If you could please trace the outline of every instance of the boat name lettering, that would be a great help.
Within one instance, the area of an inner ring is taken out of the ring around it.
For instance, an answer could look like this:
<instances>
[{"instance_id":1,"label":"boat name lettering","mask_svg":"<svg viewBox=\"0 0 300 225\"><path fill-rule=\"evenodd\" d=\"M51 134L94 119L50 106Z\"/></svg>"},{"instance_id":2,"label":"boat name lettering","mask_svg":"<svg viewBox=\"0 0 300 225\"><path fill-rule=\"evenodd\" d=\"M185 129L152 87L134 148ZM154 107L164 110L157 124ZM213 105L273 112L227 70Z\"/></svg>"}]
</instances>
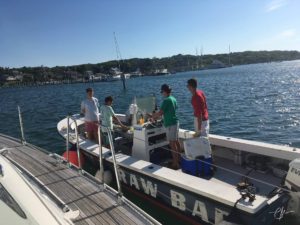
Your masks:
<instances>
[{"instance_id":1,"label":"boat name lettering","mask_svg":"<svg viewBox=\"0 0 300 225\"><path fill-rule=\"evenodd\" d=\"M209 223L207 208L204 202L197 200L195 200L192 208L188 209L186 203L186 199L185 195L177 191L171 189L169 195L170 193L171 206L182 211L191 211L192 215L196 217L200 217L204 221ZM126 172L122 169L118 169L120 181L136 189L136 190L144 192L147 195L151 196L155 199L157 196L158 188L157 184L140 176ZM223 216L226 216L230 213L220 210L222 209L215 208L215 221L223 221ZM277 214L279 212L276 212L276 216Z\"/></svg>"},{"instance_id":2,"label":"boat name lettering","mask_svg":"<svg viewBox=\"0 0 300 225\"><path fill-rule=\"evenodd\" d=\"M291 170L291 172L296 174L296 175L300 176L300 170L292 167Z\"/></svg>"},{"instance_id":3,"label":"boat name lettering","mask_svg":"<svg viewBox=\"0 0 300 225\"><path fill-rule=\"evenodd\" d=\"M136 188L134 189L141 190L141 187L144 193L153 197L156 198L157 194L157 184L153 184L152 182L141 177L137 177L137 176L133 174L129 174L129 184L130 186ZM126 173L121 169L118 170L119 174L119 177L120 179L123 183L128 184L127 180L126 179Z\"/></svg>"},{"instance_id":4,"label":"boat name lettering","mask_svg":"<svg viewBox=\"0 0 300 225\"><path fill-rule=\"evenodd\" d=\"M184 211L186 210L185 200L185 196L182 194L173 190L170 190L171 200L171 202L172 206L181 210ZM192 213L193 216L199 216L203 221L208 222L208 215L205 204L202 202L198 200L196 200L194 204L194 207Z\"/></svg>"}]
</instances>

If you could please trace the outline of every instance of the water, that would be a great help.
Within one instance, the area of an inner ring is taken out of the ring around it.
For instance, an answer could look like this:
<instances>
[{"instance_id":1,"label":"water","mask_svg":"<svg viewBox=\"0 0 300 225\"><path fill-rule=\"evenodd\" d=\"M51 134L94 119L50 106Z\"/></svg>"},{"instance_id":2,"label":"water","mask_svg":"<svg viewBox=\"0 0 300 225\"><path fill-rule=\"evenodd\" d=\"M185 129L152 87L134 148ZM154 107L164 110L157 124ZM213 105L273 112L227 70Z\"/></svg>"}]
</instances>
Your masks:
<instances>
[{"instance_id":1,"label":"water","mask_svg":"<svg viewBox=\"0 0 300 225\"><path fill-rule=\"evenodd\" d=\"M279 144L284 144L300 148L300 109L299 105L300 95L300 61L248 65L214 70L179 73L174 75L157 77L145 77L127 80L127 91L123 92L121 82L107 83L80 84L0 89L0 132L15 137L20 138L18 121L17 104L22 109L26 140L50 151L60 153L64 151L64 142L57 132L56 127L57 122L63 118L69 113L79 113L80 102L85 96L85 89L90 86L94 87L96 97L102 102L105 96L110 95L114 96L114 108L116 112L124 113L134 96L156 95L159 103L161 99L160 92L160 86L164 83L168 83L173 89L173 94L177 99L179 107L178 112L181 128L193 129L193 118L190 100L191 96L186 87L186 81L190 78L194 77L198 79L200 88L206 93L210 117L211 133L215 134ZM290 225L300 223L292 220L284 223Z\"/></svg>"}]
</instances>

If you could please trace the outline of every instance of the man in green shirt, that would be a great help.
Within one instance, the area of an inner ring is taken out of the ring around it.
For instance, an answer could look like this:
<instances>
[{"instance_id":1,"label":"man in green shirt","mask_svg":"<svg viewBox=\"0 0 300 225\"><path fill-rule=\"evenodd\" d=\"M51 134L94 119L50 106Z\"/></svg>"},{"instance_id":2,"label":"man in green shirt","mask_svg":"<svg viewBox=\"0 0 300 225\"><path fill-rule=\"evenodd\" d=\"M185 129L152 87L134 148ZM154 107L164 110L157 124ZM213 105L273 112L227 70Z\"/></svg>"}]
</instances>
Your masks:
<instances>
[{"instance_id":1,"label":"man in green shirt","mask_svg":"<svg viewBox=\"0 0 300 225\"><path fill-rule=\"evenodd\" d=\"M180 145L178 139L179 124L178 119L176 114L177 106L177 102L175 98L171 95L171 90L172 90L167 84L163 84L161 87L161 93L164 97L164 99L161 105L160 110L159 112L153 113L152 118L156 119L163 116L163 120L164 126L166 130L167 139L172 150L172 155L173 161L171 167L174 169L179 169L180 167L179 163L180 157Z\"/></svg>"}]
</instances>

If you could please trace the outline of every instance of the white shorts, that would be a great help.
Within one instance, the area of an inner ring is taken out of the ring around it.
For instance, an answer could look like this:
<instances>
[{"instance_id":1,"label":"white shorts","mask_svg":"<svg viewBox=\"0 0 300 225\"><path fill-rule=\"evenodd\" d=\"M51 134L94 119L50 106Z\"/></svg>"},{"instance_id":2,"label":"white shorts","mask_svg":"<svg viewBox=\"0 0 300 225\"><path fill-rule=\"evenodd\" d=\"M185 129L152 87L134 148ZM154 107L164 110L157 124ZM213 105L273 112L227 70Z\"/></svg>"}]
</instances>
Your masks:
<instances>
[{"instance_id":1,"label":"white shorts","mask_svg":"<svg viewBox=\"0 0 300 225\"><path fill-rule=\"evenodd\" d=\"M199 134L202 136L208 137L209 131L209 120L203 121L202 120L201 127L201 132L200 130L198 127L198 121L197 117L194 117L194 122L195 132L200 131L201 133Z\"/></svg>"}]
</instances>

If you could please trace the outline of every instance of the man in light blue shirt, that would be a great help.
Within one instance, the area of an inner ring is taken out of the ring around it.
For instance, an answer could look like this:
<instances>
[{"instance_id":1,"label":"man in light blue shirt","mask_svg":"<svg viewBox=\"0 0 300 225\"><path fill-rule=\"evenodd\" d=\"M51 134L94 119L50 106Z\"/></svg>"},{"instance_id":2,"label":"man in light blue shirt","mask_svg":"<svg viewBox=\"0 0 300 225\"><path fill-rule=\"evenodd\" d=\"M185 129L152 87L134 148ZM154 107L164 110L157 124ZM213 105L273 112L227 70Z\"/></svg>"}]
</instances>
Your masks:
<instances>
[{"instance_id":1,"label":"man in light blue shirt","mask_svg":"<svg viewBox=\"0 0 300 225\"><path fill-rule=\"evenodd\" d=\"M101 122L101 126L108 128L112 131L113 131L113 122L115 122L121 126L122 128L126 129L128 128L124 125L122 123L116 116L112 107L113 99L111 96L109 96L105 98L105 105L102 105L100 108ZM107 130L102 128L102 130L101 128L104 138L104 145L108 146L109 144L108 138L107 135Z\"/></svg>"}]
</instances>

